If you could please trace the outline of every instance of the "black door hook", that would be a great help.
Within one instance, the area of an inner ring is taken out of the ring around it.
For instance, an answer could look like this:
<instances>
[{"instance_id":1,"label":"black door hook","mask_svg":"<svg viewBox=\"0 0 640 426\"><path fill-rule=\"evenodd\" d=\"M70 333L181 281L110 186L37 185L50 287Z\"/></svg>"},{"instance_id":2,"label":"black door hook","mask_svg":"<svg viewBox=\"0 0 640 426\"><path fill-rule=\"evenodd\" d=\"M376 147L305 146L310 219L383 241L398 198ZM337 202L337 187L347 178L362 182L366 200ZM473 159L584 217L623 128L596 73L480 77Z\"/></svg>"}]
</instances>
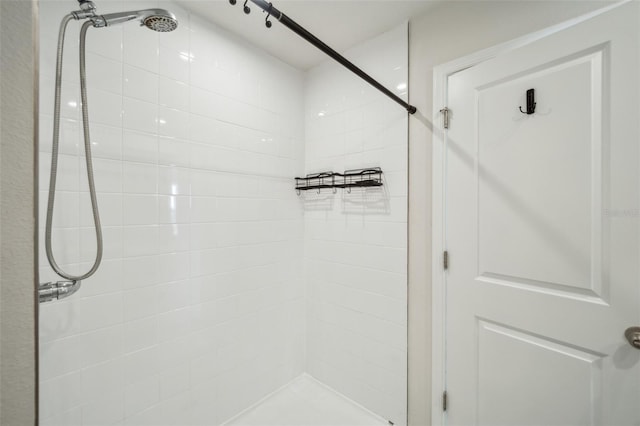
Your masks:
<instances>
[{"instance_id":1,"label":"black door hook","mask_svg":"<svg viewBox=\"0 0 640 426\"><path fill-rule=\"evenodd\" d=\"M520 112L524 114L530 115L535 113L536 106L535 97L535 91L533 88L526 91L526 111L523 111L521 105L519 108Z\"/></svg>"}]
</instances>

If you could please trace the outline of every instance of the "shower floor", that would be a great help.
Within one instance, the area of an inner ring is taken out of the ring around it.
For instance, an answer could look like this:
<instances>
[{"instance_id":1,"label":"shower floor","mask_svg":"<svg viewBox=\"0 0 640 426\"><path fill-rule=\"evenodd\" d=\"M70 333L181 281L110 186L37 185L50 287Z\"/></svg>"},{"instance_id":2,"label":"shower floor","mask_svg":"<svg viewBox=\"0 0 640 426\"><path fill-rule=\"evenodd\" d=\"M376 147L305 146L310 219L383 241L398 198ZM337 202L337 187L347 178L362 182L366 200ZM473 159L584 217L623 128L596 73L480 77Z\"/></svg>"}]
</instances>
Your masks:
<instances>
[{"instance_id":1,"label":"shower floor","mask_svg":"<svg viewBox=\"0 0 640 426\"><path fill-rule=\"evenodd\" d=\"M283 388L275 392L253 407L226 423L226 426L367 426L389 425L386 421L353 402L307 375L302 375Z\"/></svg>"}]
</instances>

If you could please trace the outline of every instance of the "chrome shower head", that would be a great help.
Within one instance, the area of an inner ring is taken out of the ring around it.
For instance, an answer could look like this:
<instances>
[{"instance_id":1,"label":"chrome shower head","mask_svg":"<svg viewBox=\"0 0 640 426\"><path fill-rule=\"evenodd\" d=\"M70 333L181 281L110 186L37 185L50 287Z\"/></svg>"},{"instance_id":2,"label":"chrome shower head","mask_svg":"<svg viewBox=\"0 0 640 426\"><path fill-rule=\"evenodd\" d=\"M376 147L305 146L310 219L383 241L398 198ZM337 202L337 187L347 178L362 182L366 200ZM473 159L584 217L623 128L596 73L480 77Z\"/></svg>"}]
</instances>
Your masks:
<instances>
[{"instance_id":1,"label":"chrome shower head","mask_svg":"<svg viewBox=\"0 0 640 426\"><path fill-rule=\"evenodd\" d=\"M96 16L93 20L95 27L100 27L111 26L137 19L141 20L141 25L158 32L169 32L175 30L178 25L177 19L173 13L163 9L149 9L145 10L122 12L100 15Z\"/></svg>"},{"instance_id":2,"label":"chrome shower head","mask_svg":"<svg viewBox=\"0 0 640 426\"><path fill-rule=\"evenodd\" d=\"M142 19L142 23L149 28L155 31L160 32L170 32L176 29L178 25L178 22L175 16L171 13L165 10L159 9L154 9L153 12L162 12L146 16Z\"/></svg>"}]
</instances>

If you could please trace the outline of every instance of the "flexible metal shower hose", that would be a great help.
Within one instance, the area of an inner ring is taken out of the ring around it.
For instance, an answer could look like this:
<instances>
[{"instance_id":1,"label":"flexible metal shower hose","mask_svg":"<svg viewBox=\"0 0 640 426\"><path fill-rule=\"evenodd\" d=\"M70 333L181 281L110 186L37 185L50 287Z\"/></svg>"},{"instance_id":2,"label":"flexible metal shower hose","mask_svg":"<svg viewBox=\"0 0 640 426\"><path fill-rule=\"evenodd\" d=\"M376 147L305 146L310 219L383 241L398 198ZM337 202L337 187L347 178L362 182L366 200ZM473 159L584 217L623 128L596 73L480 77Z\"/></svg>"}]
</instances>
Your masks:
<instances>
[{"instance_id":1,"label":"flexible metal shower hose","mask_svg":"<svg viewBox=\"0 0 640 426\"><path fill-rule=\"evenodd\" d=\"M94 274L101 263L103 251L103 240L98 207L94 179L94 174L92 161L86 86L86 57L85 50L87 29L93 24L87 20L82 26L80 34L80 81L83 134L88 183L95 231L97 248L95 260L92 267L85 273L80 275L73 275L66 272L56 263L52 248L52 230L59 151L60 115L62 76L62 67L64 40L67 24L74 18L71 14L64 17L60 27L58 39L56 69L53 136L50 179L46 220L45 241L45 246L47 258L54 271L63 278L74 281L80 281L88 278Z\"/></svg>"}]
</instances>

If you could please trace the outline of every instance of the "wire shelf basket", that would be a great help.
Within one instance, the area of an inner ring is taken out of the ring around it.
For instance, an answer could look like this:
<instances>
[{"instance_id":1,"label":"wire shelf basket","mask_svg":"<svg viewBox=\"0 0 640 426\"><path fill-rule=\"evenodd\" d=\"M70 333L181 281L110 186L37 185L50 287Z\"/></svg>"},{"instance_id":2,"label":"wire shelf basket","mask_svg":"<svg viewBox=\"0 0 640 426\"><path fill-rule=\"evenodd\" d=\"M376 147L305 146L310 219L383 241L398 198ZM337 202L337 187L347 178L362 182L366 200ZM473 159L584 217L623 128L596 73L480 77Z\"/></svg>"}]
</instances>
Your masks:
<instances>
[{"instance_id":1,"label":"wire shelf basket","mask_svg":"<svg viewBox=\"0 0 640 426\"><path fill-rule=\"evenodd\" d=\"M327 188L343 188L366 187L378 187L383 185L383 178L382 180L383 170L379 167L372 168L348 170L343 173L336 173L331 171L312 174L302 177L295 177L296 184L295 188L297 192L311 190L319 190Z\"/></svg>"}]
</instances>

